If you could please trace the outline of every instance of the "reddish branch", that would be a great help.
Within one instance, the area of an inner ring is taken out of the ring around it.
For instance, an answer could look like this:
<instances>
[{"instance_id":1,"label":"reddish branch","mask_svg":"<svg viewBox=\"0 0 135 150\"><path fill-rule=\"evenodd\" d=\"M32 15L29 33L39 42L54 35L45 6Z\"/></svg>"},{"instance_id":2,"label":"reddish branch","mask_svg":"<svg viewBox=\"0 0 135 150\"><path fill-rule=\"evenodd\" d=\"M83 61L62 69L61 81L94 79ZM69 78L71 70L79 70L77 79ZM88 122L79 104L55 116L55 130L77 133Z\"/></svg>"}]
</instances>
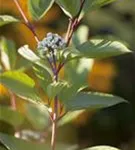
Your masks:
<instances>
[{"instance_id":1,"label":"reddish branch","mask_svg":"<svg viewBox=\"0 0 135 150\"><path fill-rule=\"evenodd\" d=\"M36 41L37 42L39 42L39 39L33 26L29 21L25 15L20 5L18 0L13 0L22 17L24 20L25 24L30 30L33 34Z\"/></svg>"}]
</instances>

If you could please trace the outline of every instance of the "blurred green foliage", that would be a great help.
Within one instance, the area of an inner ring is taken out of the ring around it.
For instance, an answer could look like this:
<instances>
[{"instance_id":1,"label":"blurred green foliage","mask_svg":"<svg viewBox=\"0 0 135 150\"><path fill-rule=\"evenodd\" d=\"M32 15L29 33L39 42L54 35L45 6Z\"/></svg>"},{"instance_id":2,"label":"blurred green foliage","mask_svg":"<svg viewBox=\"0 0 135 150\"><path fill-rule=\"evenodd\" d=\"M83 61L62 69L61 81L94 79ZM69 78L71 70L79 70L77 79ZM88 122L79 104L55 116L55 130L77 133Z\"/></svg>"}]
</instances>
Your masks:
<instances>
[{"instance_id":1,"label":"blurred green foliage","mask_svg":"<svg viewBox=\"0 0 135 150\"><path fill-rule=\"evenodd\" d=\"M132 104L121 104L99 111L95 109L90 110L82 112L74 118L60 126L58 130L58 141L62 141L64 143L71 143L75 144L78 143L82 147L100 144L108 144L122 148L121 144L122 145L130 143L134 135L134 121L135 117L134 115L135 105L134 101L135 95L134 96L135 86L134 76L135 70L135 63L134 54L128 54L124 56L115 57L104 60L96 60L90 64L90 62L86 64L82 67L82 72L81 76L85 77L84 83L89 85L89 89L94 91L98 91L115 94L129 100ZM86 25L87 29L81 32L80 36L83 42L88 38L96 36L115 36L119 40L124 41L128 45L130 49L134 51L135 47L134 43L135 39L135 0L120 0L116 2L103 7L97 10L95 10L85 15L85 16L81 23ZM50 10L49 15L45 18L38 22L33 21L31 17L28 12L26 1L21 1L21 3L26 14L36 27L36 29L41 39L49 30L63 34L65 27L66 22L66 17L62 14L60 9L56 5ZM49 120L43 120L46 115L47 111L35 105L27 104L27 102L18 102L18 111L20 111L25 119L24 123L21 128L26 128L34 130L44 130L43 126L49 125ZM8 39L13 39L16 43L18 47L27 43L28 43L33 50L36 46L34 39L33 41L33 36L30 32L25 26L19 23L17 24L7 25L1 28L0 29L0 36L4 36ZM11 14L17 17L19 16L17 11L14 7L9 0L5 3L1 0L0 1L0 14ZM17 63L16 65L18 69L22 67L26 64L26 68L21 70L27 70L28 74L32 74L31 70L27 69L32 65L17 55ZM74 68L81 68L76 64L71 64L70 70L72 73L71 78L75 83L75 74L79 72L74 72ZM13 127L6 127L5 123L0 122L0 126L5 127L12 130L8 133L14 133ZM5 47L5 53L11 56L6 49L11 49L12 45L14 47L11 41L8 40L9 44L9 48ZM17 141L13 137L8 137L14 141L20 149L20 146ZM79 38L78 41L74 41L74 45L79 44L80 40ZM126 150L134 150L134 147L130 147ZM86 31L87 38L83 36L84 32ZM13 57L8 61L16 61ZM2 135L1 137L3 137L2 142L6 138ZM7 64L8 68L16 66L10 66ZM1 128L4 133L6 129ZM86 76L86 73L89 73L89 77ZM3 95L3 91L1 89L5 87L0 87ZM2 100L7 98L3 97L2 96ZM82 81L80 77L78 81ZM16 116L12 118L16 120ZM40 91L41 96L42 95L42 91ZM7 91L6 96L9 94ZM31 148L34 149L35 145ZM13 146L11 150L15 148ZM36 111L36 115L32 116L34 115ZM77 121L74 119L77 118ZM10 119L7 121L10 122ZM66 67L68 68L68 64ZM66 138L64 138L66 134ZM9 145L12 143L8 143ZM95 69L93 68L98 67Z\"/></svg>"}]
</instances>

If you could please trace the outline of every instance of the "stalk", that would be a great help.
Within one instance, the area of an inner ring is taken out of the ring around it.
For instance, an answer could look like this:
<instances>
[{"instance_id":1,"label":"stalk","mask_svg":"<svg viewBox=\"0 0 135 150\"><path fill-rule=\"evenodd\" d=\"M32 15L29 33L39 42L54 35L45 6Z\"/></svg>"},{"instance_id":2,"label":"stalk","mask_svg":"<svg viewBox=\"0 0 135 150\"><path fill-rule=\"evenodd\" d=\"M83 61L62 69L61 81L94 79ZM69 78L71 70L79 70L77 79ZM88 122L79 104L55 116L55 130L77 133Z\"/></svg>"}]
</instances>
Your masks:
<instances>
[{"instance_id":1,"label":"stalk","mask_svg":"<svg viewBox=\"0 0 135 150\"><path fill-rule=\"evenodd\" d=\"M59 105L58 96L55 96L54 101L54 107L53 116L52 131L51 144L52 150L55 150L56 146L56 138L57 124L58 113ZM54 76L55 78L54 79L57 83L58 79L58 71L57 73L58 68L57 70L56 59L54 53L52 52L53 59L54 69Z\"/></svg>"},{"instance_id":2,"label":"stalk","mask_svg":"<svg viewBox=\"0 0 135 150\"><path fill-rule=\"evenodd\" d=\"M20 5L19 1L17 0L13 0L15 4L23 19L25 23L25 24L30 30L33 34L34 36L35 41L38 43L39 41L39 39L33 26L29 21L26 16Z\"/></svg>"},{"instance_id":3,"label":"stalk","mask_svg":"<svg viewBox=\"0 0 135 150\"><path fill-rule=\"evenodd\" d=\"M11 101L11 108L14 110L16 110L16 98L14 93L10 91L9 90Z\"/></svg>"},{"instance_id":4,"label":"stalk","mask_svg":"<svg viewBox=\"0 0 135 150\"><path fill-rule=\"evenodd\" d=\"M66 39L66 45L67 47L70 43L72 36L78 25L80 21L79 22L79 17L83 8L85 0L81 0L81 5L79 11L75 17L69 20L69 23L65 39ZM54 107L53 118L52 131L52 135L51 142L52 150L55 150L56 148L56 142L57 126L57 120L59 120L58 115L59 103L57 95L54 100ZM54 54L53 55L53 61L55 69L54 76L55 76L55 80L57 83L58 79L58 75L60 70L61 70L65 63L61 63L58 65L58 69L56 66L56 62Z\"/></svg>"},{"instance_id":5,"label":"stalk","mask_svg":"<svg viewBox=\"0 0 135 150\"><path fill-rule=\"evenodd\" d=\"M68 46L69 45L73 34L75 30L76 30L79 23L80 22L79 17L83 8L85 0L80 0L81 3L80 8L76 16L75 17L70 19L69 22L69 23L65 39L66 39L66 46ZM57 125L57 120L59 120L58 112L59 108L59 105L58 96L55 96L54 101L54 109L52 119L52 129L51 146L52 150L55 150L56 148L56 141ZM20 5L18 0L13 0L24 21L26 26L28 27L33 34L35 39L37 43L39 43L39 39L33 26L29 21L26 16ZM54 54L52 51L53 61L52 63L48 58L48 61L50 65L54 75L54 81L57 82L58 82L58 75L60 70L61 70L65 63L64 62L59 64L57 68L56 59Z\"/></svg>"},{"instance_id":6,"label":"stalk","mask_svg":"<svg viewBox=\"0 0 135 150\"><path fill-rule=\"evenodd\" d=\"M77 14L74 18L70 18L69 21L68 27L65 39L66 39L67 43L67 47L70 43L71 39L74 32L77 28L80 22L79 18L83 8L85 1L86 0L80 0L81 3L80 8Z\"/></svg>"}]
</instances>

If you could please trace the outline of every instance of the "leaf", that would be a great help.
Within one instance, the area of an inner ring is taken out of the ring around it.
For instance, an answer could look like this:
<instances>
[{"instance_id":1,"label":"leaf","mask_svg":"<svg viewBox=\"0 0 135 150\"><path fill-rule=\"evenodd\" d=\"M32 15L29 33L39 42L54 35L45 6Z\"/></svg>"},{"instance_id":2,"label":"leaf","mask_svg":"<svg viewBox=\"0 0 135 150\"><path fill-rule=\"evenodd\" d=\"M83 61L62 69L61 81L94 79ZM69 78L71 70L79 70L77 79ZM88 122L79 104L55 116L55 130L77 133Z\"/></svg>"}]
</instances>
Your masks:
<instances>
[{"instance_id":1,"label":"leaf","mask_svg":"<svg viewBox=\"0 0 135 150\"><path fill-rule=\"evenodd\" d=\"M33 65L35 66L33 68L35 73L38 78L39 83L41 87L42 87L46 94L47 89L47 87L51 82L52 84L52 76L47 72L49 71L47 71L43 68L37 65Z\"/></svg>"},{"instance_id":2,"label":"leaf","mask_svg":"<svg viewBox=\"0 0 135 150\"><path fill-rule=\"evenodd\" d=\"M4 147L1 147L0 145L0 150L8 150Z\"/></svg>"},{"instance_id":3,"label":"leaf","mask_svg":"<svg viewBox=\"0 0 135 150\"><path fill-rule=\"evenodd\" d=\"M77 90L78 92L78 87L76 87L73 85L68 85L64 87L63 88L59 94L58 96L61 101L67 101L71 99L75 94L76 96Z\"/></svg>"},{"instance_id":4,"label":"leaf","mask_svg":"<svg viewBox=\"0 0 135 150\"><path fill-rule=\"evenodd\" d=\"M80 59L77 59L67 62L67 65L66 63L64 67L65 71L65 80L66 80L70 83L76 87L81 88L85 86L88 86L88 77L90 70L91 66L92 68L93 60L91 59L84 58Z\"/></svg>"},{"instance_id":5,"label":"leaf","mask_svg":"<svg viewBox=\"0 0 135 150\"><path fill-rule=\"evenodd\" d=\"M34 63L39 61L41 59L31 50L30 50L28 45L25 45L21 47L18 49L19 54L21 55L26 59Z\"/></svg>"},{"instance_id":6,"label":"leaf","mask_svg":"<svg viewBox=\"0 0 135 150\"><path fill-rule=\"evenodd\" d=\"M60 82L54 82L48 85L47 90L47 94L49 98L53 98L59 94L62 90L63 88L64 90L64 87L68 86L68 83L63 81L58 81Z\"/></svg>"},{"instance_id":7,"label":"leaf","mask_svg":"<svg viewBox=\"0 0 135 150\"><path fill-rule=\"evenodd\" d=\"M67 124L71 122L84 112L86 110L79 110L75 111L70 111L64 116L59 120L58 125L59 126L65 126L63 125Z\"/></svg>"},{"instance_id":8,"label":"leaf","mask_svg":"<svg viewBox=\"0 0 135 150\"><path fill-rule=\"evenodd\" d=\"M96 9L100 7L108 4L117 0L85 0L84 6L83 9L84 13L88 13L86 12Z\"/></svg>"},{"instance_id":9,"label":"leaf","mask_svg":"<svg viewBox=\"0 0 135 150\"><path fill-rule=\"evenodd\" d=\"M71 18L74 18L78 13L80 9L81 5L81 1L79 0L71 0L73 1L69 0L71 1L67 0L56 0L56 3L61 7L65 14ZM87 12L100 7L110 3L116 0L85 0L84 6L83 7L81 15L82 13L82 15L86 13L87 13Z\"/></svg>"},{"instance_id":10,"label":"leaf","mask_svg":"<svg viewBox=\"0 0 135 150\"><path fill-rule=\"evenodd\" d=\"M28 0L28 7L29 11L31 14L33 18L33 19L38 20L45 15L52 6L54 2L54 0Z\"/></svg>"},{"instance_id":11,"label":"leaf","mask_svg":"<svg viewBox=\"0 0 135 150\"><path fill-rule=\"evenodd\" d=\"M19 22L20 21L12 16L6 15L0 15L0 27L7 24L15 22Z\"/></svg>"},{"instance_id":12,"label":"leaf","mask_svg":"<svg viewBox=\"0 0 135 150\"><path fill-rule=\"evenodd\" d=\"M27 70L32 68L33 64L29 61L22 57L20 57L16 64L16 65L15 69L19 71L24 72Z\"/></svg>"},{"instance_id":13,"label":"leaf","mask_svg":"<svg viewBox=\"0 0 135 150\"><path fill-rule=\"evenodd\" d=\"M17 71L8 71L0 75L1 80L0 81L3 84L13 92L20 96L22 96L27 99L38 100L39 100L39 97L37 96L35 88L34 89L35 84L34 80L27 75L27 74Z\"/></svg>"},{"instance_id":14,"label":"leaf","mask_svg":"<svg viewBox=\"0 0 135 150\"><path fill-rule=\"evenodd\" d=\"M48 145L48 143L42 144L32 142L28 142L23 140L21 140L12 136L7 135L2 133L0 133L0 143L1 141L3 145L9 150L51 150L50 146L50 142ZM56 150L66 150L70 149L70 145L65 145L60 143L56 143Z\"/></svg>"},{"instance_id":15,"label":"leaf","mask_svg":"<svg viewBox=\"0 0 135 150\"><path fill-rule=\"evenodd\" d=\"M15 128L20 126L23 122L24 120L24 116L20 113L16 111L11 110L9 107L1 106L0 107L0 120L4 121L10 124L15 127Z\"/></svg>"},{"instance_id":16,"label":"leaf","mask_svg":"<svg viewBox=\"0 0 135 150\"><path fill-rule=\"evenodd\" d=\"M88 93L79 93L71 99L68 101L63 101L68 110L77 110L89 108L101 108L108 107L114 105L118 103L127 102L127 101L122 98L115 96L107 94L90 92Z\"/></svg>"},{"instance_id":17,"label":"leaf","mask_svg":"<svg viewBox=\"0 0 135 150\"><path fill-rule=\"evenodd\" d=\"M1 60L3 63L6 69L9 70L16 68L15 67L16 62L17 54L15 46L15 43L13 41L5 39L6 38L2 38L0 42L1 54Z\"/></svg>"},{"instance_id":18,"label":"leaf","mask_svg":"<svg viewBox=\"0 0 135 150\"><path fill-rule=\"evenodd\" d=\"M43 61L30 49L29 49L28 45L24 45L24 46L18 49L19 54L24 57L24 58L37 65L43 68L52 76L53 73L52 72L50 68L48 63L44 60Z\"/></svg>"},{"instance_id":19,"label":"leaf","mask_svg":"<svg viewBox=\"0 0 135 150\"><path fill-rule=\"evenodd\" d=\"M49 109L45 106L40 104L36 105L32 104L28 104L25 106L26 110L27 116L26 116L31 123L35 129L40 130L42 130L46 128L50 123L50 118L48 110Z\"/></svg>"},{"instance_id":20,"label":"leaf","mask_svg":"<svg viewBox=\"0 0 135 150\"><path fill-rule=\"evenodd\" d=\"M61 7L65 14L71 18L72 18L77 15L78 11L79 13L80 5L80 0L71 0L73 1L69 0L56 0L56 3Z\"/></svg>"},{"instance_id":21,"label":"leaf","mask_svg":"<svg viewBox=\"0 0 135 150\"><path fill-rule=\"evenodd\" d=\"M77 46L78 45L83 43L87 41L89 32L89 28L85 25L81 25L73 35L72 40L73 41L73 45Z\"/></svg>"},{"instance_id":22,"label":"leaf","mask_svg":"<svg viewBox=\"0 0 135 150\"><path fill-rule=\"evenodd\" d=\"M84 43L80 45L78 45L76 49L80 52L80 56L81 55L88 58L99 58L97 59L105 58L113 56L121 55L122 54L131 52L125 45L117 41L104 40L94 39L95 40L91 40Z\"/></svg>"},{"instance_id":23,"label":"leaf","mask_svg":"<svg viewBox=\"0 0 135 150\"><path fill-rule=\"evenodd\" d=\"M67 62L72 60L75 59L80 58L80 52L77 50L76 49L74 46L71 46L66 48L62 51L60 51L60 62L64 62L67 63Z\"/></svg>"},{"instance_id":24,"label":"leaf","mask_svg":"<svg viewBox=\"0 0 135 150\"><path fill-rule=\"evenodd\" d=\"M96 146L92 147L84 149L82 150L121 150L119 149L114 147L108 146Z\"/></svg>"}]
</instances>

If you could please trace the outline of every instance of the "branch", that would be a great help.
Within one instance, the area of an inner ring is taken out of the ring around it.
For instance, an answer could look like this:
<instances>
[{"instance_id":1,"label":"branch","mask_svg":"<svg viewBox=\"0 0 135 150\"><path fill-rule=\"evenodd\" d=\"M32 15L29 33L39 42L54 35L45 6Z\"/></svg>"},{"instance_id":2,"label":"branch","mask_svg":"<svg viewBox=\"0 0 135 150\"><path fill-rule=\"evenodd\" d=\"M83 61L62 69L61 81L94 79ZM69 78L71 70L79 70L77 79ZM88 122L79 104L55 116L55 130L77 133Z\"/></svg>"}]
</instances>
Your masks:
<instances>
[{"instance_id":1,"label":"branch","mask_svg":"<svg viewBox=\"0 0 135 150\"><path fill-rule=\"evenodd\" d=\"M72 37L73 34L77 27L80 22L79 17L83 8L85 1L86 0L80 0L81 2L80 8L76 16L73 18L72 19L70 18L68 27L66 35L66 39L67 43L66 46L68 46Z\"/></svg>"},{"instance_id":2,"label":"branch","mask_svg":"<svg viewBox=\"0 0 135 150\"><path fill-rule=\"evenodd\" d=\"M25 24L30 30L32 32L37 43L39 42L39 39L33 26L29 21L23 11L20 5L18 0L13 0L22 17L24 20Z\"/></svg>"}]
</instances>

